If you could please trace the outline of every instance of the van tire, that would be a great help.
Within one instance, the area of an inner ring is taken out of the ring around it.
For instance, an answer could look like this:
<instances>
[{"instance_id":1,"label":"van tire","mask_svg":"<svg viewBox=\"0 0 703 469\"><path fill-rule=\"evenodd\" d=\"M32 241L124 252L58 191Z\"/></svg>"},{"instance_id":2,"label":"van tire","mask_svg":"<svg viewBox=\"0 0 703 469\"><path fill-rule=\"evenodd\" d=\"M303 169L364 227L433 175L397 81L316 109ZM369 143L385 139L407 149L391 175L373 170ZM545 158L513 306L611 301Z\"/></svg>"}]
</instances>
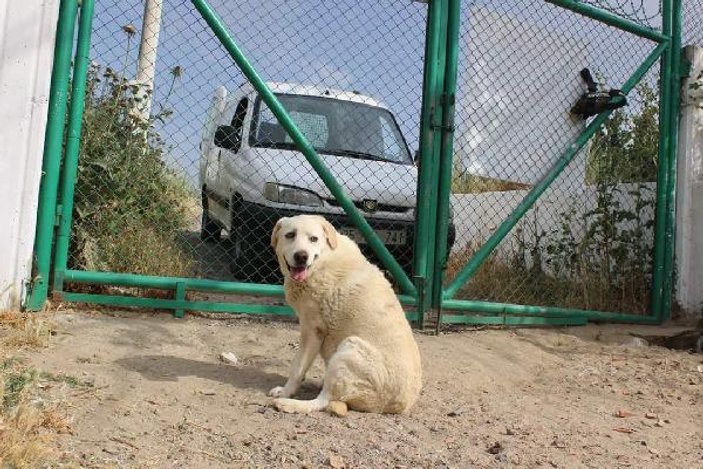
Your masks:
<instances>
[{"instance_id":1,"label":"van tire","mask_svg":"<svg viewBox=\"0 0 703 469\"><path fill-rule=\"evenodd\" d=\"M222 228L216 221L212 220L209 216L208 200L205 194L202 194L202 211L200 235L200 240L207 242L213 242L220 241Z\"/></svg>"}]
</instances>

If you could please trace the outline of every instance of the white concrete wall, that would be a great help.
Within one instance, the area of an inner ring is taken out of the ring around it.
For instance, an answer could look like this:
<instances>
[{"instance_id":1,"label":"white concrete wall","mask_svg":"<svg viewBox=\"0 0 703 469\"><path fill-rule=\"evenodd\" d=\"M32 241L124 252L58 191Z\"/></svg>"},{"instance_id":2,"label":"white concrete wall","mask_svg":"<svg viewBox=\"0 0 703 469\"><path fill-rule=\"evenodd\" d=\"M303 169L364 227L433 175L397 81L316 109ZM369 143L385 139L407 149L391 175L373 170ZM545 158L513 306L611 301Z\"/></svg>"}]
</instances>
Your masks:
<instances>
[{"instance_id":1,"label":"white concrete wall","mask_svg":"<svg viewBox=\"0 0 703 469\"><path fill-rule=\"evenodd\" d=\"M0 5L0 310L18 307L23 294L25 282L30 279L39 185L42 163L42 157L55 32L59 0L1 0Z\"/></svg>"},{"instance_id":2,"label":"white concrete wall","mask_svg":"<svg viewBox=\"0 0 703 469\"><path fill-rule=\"evenodd\" d=\"M686 46L685 55L692 65L690 74L683 84L679 139L679 147L677 175L677 211L676 250L677 268L676 299L682 308L690 314L700 314L703 310L703 88L694 89L689 86L695 82L703 86L703 46Z\"/></svg>"},{"instance_id":3,"label":"white concrete wall","mask_svg":"<svg viewBox=\"0 0 703 469\"><path fill-rule=\"evenodd\" d=\"M585 214L597 207L597 191L595 186L582 185L579 189L566 190L558 185L553 189L548 189L517 225L522 229L522 240L529 245L534 245L538 231L542 236L542 246L558 241L563 220L562 215L570 212L572 217L571 230L576 240L580 240L586 232ZM524 198L528 191L491 192L472 194L452 194L451 201L457 233L457 238L453 249L455 253L470 244L479 245L490 236ZM656 195L656 184L652 183L639 184L624 183L617 186L618 191L614 196L621 209L634 213L636 204L636 192L642 200L650 201L650 206L641 210L641 224L654 221L654 203ZM508 260L516 251L518 245L514 235L510 234L499 246L497 252ZM635 225L630 221L623 221L618 224L620 229L631 229ZM653 229L644 235L647 243L652 244Z\"/></svg>"}]
</instances>

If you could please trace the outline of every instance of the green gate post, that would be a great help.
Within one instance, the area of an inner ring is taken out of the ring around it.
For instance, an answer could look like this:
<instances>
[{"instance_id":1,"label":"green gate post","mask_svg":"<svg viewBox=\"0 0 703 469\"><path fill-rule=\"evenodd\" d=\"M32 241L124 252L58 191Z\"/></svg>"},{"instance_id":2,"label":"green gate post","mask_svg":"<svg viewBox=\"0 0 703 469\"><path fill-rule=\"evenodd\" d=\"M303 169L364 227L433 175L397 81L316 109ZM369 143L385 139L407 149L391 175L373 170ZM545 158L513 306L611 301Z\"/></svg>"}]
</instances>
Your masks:
<instances>
[{"instance_id":1,"label":"green gate post","mask_svg":"<svg viewBox=\"0 0 703 469\"><path fill-rule=\"evenodd\" d=\"M431 307L434 248L436 213L435 215L437 191L435 187L438 173L438 162L441 144L442 93L446 39L446 0L430 1L427 21L425 59L423 85L423 101L421 119L419 170L416 210L416 224L414 254L414 271L418 292L417 310L418 314L418 328L423 326L427 310Z\"/></svg>"},{"instance_id":2,"label":"green gate post","mask_svg":"<svg viewBox=\"0 0 703 469\"><path fill-rule=\"evenodd\" d=\"M669 47L662 53L660 84L659 138L655 226L653 261L653 274L651 298L651 312L660 322L664 319L663 300L663 294L665 275L666 238L667 224L667 202L669 178L669 149L671 137L671 122L670 113L672 100L671 95L671 59L672 55L671 42L668 43ZM662 9L662 33L671 38L672 26L672 15L671 0L663 0Z\"/></svg>"},{"instance_id":3,"label":"green gate post","mask_svg":"<svg viewBox=\"0 0 703 469\"><path fill-rule=\"evenodd\" d=\"M669 154L667 165L668 178L665 240L664 266L663 271L662 303L660 321L665 321L671 318L673 294L673 286L675 278L674 265L675 236L676 226L676 199L678 140L680 113L682 45L682 0L671 0L672 7L671 77L670 131Z\"/></svg>"},{"instance_id":4,"label":"green gate post","mask_svg":"<svg viewBox=\"0 0 703 469\"><path fill-rule=\"evenodd\" d=\"M64 276L67 266L74 202L76 180L81 139L82 121L84 111L86 82L89 63L90 46L94 8L94 0L82 0L81 6L76 50L74 62L70 105L66 144L60 192L61 209L54 261L54 275L53 288L54 292L62 292Z\"/></svg>"},{"instance_id":5,"label":"green gate post","mask_svg":"<svg viewBox=\"0 0 703 469\"><path fill-rule=\"evenodd\" d=\"M447 242L449 226L450 196L451 192L453 161L454 120L458 67L459 33L461 21L461 0L448 0L448 15L446 39L446 58L442 97L443 101L441 147L439 158L439 173L437 203L435 251L432 296L432 308L437 311L437 321L436 330L441 326L442 307L442 291L445 271L448 257Z\"/></svg>"},{"instance_id":6,"label":"green gate post","mask_svg":"<svg viewBox=\"0 0 703 469\"><path fill-rule=\"evenodd\" d=\"M76 0L61 0L57 25L49 99L48 112L43 153L42 173L39 192L39 203L34 248L33 276L28 297L25 305L26 309L34 311L40 310L44 307L48 293L53 241L57 210L57 195L63 143L68 88L71 66L71 58L78 5Z\"/></svg>"}]
</instances>

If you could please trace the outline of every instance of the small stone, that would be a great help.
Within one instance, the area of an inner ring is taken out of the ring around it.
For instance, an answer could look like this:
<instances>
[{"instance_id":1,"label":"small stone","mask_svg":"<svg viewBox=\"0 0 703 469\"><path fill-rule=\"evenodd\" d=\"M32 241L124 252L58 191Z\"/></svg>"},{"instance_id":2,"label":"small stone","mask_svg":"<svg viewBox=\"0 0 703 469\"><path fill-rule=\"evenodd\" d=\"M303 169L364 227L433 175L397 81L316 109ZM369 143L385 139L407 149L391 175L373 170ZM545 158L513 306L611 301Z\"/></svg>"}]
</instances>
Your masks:
<instances>
[{"instance_id":1,"label":"small stone","mask_svg":"<svg viewBox=\"0 0 703 469\"><path fill-rule=\"evenodd\" d=\"M333 468L336 469L342 469L346 468L346 465L343 458L341 456L335 455L330 455L328 461L328 465Z\"/></svg>"},{"instance_id":2,"label":"small stone","mask_svg":"<svg viewBox=\"0 0 703 469\"><path fill-rule=\"evenodd\" d=\"M657 414L650 412L649 412L645 414L645 417L648 419L657 419Z\"/></svg>"},{"instance_id":3,"label":"small stone","mask_svg":"<svg viewBox=\"0 0 703 469\"><path fill-rule=\"evenodd\" d=\"M200 391L201 394L207 396L213 396L217 393L212 389L205 389Z\"/></svg>"},{"instance_id":4,"label":"small stone","mask_svg":"<svg viewBox=\"0 0 703 469\"><path fill-rule=\"evenodd\" d=\"M236 366L240 364L240 361L238 357L232 352L224 352L219 355L220 360L226 363Z\"/></svg>"},{"instance_id":5,"label":"small stone","mask_svg":"<svg viewBox=\"0 0 703 469\"><path fill-rule=\"evenodd\" d=\"M504 448L500 442L496 442L486 450L488 453L496 455L503 451Z\"/></svg>"},{"instance_id":6,"label":"small stone","mask_svg":"<svg viewBox=\"0 0 703 469\"><path fill-rule=\"evenodd\" d=\"M459 416L466 412L466 408L462 407L459 407L451 411L446 416L455 417Z\"/></svg>"},{"instance_id":7,"label":"small stone","mask_svg":"<svg viewBox=\"0 0 703 469\"><path fill-rule=\"evenodd\" d=\"M662 427L664 426L664 422L662 420L658 420L656 424L654 424L658 427Z\"/></svg>"}]
</instances>

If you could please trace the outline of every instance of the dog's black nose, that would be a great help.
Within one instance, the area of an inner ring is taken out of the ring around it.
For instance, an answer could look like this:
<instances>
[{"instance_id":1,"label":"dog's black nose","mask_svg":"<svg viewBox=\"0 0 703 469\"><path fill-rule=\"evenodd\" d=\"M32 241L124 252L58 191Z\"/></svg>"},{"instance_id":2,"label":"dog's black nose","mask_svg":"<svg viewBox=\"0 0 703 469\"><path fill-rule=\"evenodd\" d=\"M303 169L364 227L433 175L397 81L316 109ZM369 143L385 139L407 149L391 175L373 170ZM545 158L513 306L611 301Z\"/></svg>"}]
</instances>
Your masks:
<instances>
[{"instance_id":1,"label":"dog's black nose","mask_svg":"<svg viewBox=\"0 0 703 469\"><path fill-rule=\"evenodd\" d=\"M307 263L308 257L308 253L304 251L299 251L294 253L294 261L299 265L304 265Z\"/></svg>"}]
</instances>

